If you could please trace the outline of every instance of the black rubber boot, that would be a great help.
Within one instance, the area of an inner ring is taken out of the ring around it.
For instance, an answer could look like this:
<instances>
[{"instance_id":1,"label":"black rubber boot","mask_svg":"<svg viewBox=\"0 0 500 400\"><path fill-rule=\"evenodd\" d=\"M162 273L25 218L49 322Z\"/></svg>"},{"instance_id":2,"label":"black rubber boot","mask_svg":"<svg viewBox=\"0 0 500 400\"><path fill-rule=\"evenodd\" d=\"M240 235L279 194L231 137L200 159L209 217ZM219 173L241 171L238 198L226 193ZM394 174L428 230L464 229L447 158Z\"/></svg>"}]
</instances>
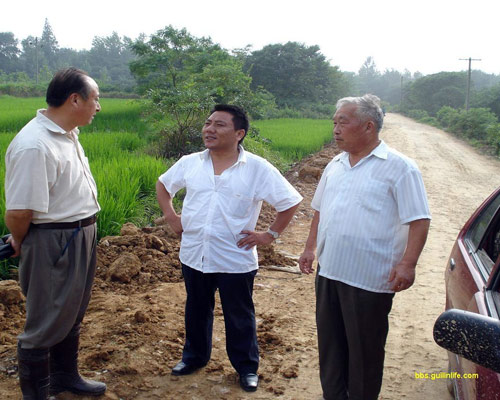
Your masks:
<instances>
[{"instance_id":1,"label":"black rubber boot","mask_svg":"<svg viewBox=\"0 0 500 400\"><path fill-rule=\"evenodd\" d=\"M19 375L20 385L23 396L23 400L47 400L49 393L49 349L22 349L18 343L17 351L18 359Z\"/></svg>"},{"instance_id":2,"label":"black rubber boot","mask_svg":"<svg viewBox=\"0 0 500 400\"><path fill-rule=\"evenodd\" d=\"M106 384L96 381L83 379L78 372L79 327L72 329L69 335L61 342L50 348L50 394L55 395L62 392L67 391L80 395L95 396L101 396L106 390Z\"/></svg>"}]
</instances>

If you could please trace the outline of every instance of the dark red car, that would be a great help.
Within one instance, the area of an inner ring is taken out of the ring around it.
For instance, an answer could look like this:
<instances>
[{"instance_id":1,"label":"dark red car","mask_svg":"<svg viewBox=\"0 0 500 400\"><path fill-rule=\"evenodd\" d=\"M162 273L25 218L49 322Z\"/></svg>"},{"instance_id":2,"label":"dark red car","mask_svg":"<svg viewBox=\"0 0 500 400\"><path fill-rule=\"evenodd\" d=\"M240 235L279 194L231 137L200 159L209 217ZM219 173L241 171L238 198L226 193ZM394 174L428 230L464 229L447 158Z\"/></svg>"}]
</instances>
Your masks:
<instances>
[{"instance_id":1,"label":"dark red car","mask_svg":"<svg viewBox=\"0 0 500 400\"><path fill-rule=\"evenodd\" d=\"M461 230L450 255L445 273L446 291L446 312L439 317L434 328L434 338L437 343L448 350L449 364L449 389L457 399L500 399L500 355L500 233L500 187L475 211Z\"/></svg>"}]
</instances>

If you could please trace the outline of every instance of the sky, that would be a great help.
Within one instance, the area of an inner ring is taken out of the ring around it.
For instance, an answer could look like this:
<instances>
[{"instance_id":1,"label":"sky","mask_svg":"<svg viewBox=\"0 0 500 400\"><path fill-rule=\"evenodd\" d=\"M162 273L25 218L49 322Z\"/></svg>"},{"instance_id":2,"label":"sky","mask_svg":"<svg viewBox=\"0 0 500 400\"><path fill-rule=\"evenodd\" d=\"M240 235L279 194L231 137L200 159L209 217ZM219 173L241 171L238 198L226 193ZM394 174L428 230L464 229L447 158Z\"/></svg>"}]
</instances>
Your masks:
<instances>
[{"instance_id":1,"label":"sky","mask_svg":"<svg viewBox=\"0 0 500 400\"><path fill-rule=\"evenodd\" d=\"M94 36L106 37L115 31L120 35L136 39L142 32L148 36L169 25L179 29L184 28L195 37L208 37L226 49L242 48L250 44L255 51L267 45L294 41L309 45L318 45L329 62L344 71L358 72L367 57L372 57L380 73L390 69L430 74L445 71L462 71L468 68L468 58L472 58L472 69L479 69L487 73L500 74L499 28L500 0L479 0L463 2L458 0L342 0L311 0L301 1L287 0L219 1L197 0L142 0L138 1L120 0L87 0L82 2L17 0L4 2L0 8L0 32L12 32L19 41L30 35L41 37L46 17L60 46L76 49L90 49Z\"/></svg>"}]
</instances>

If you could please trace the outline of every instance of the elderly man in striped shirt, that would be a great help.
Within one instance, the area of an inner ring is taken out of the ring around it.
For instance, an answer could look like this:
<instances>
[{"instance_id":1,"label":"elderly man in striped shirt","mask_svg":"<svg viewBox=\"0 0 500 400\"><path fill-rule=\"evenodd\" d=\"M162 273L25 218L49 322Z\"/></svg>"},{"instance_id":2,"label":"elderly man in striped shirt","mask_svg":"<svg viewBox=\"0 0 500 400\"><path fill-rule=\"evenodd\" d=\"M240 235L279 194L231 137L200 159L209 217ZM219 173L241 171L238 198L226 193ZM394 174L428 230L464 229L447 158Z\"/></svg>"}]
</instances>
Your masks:
<instances>
[{"instance_id":1,"label":"elderly man in striped shirt","mask_svg":"<svg viewBox=\"0 0 500 400\"><path fill-rule=\"evenodd\" d=\"M337 399L366 400L377 399L382 383L385 344L388 332L388 315L391 309L394 293L408 289L414 282L416 264L426 240L431 218L421 174L415 162L385 144L379 137L384 115L378 97L371 95L339 99L334 117L334 139L343 153L339 154L326 166L311 204L315 211L305 249L299 260L301 270L305 273L312 273L316 250L319 265L316 281L316 313L321 384L325 400Z\"/></svg>"}]
</instances>

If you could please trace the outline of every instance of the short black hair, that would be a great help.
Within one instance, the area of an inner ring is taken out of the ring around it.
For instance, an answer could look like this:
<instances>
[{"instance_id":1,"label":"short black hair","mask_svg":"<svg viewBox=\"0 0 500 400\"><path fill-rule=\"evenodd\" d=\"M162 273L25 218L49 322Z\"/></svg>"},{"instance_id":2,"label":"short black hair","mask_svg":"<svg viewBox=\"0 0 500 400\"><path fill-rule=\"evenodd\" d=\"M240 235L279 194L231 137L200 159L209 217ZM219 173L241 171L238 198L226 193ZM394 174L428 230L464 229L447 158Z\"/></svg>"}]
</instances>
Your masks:
<instances>
[{"instance_id":1,"label":"short black hair","mask_svg":"<svg viewBox=\"0 0 500 400\"><path fill-rule=\"evenodd\" d=\"M235 105L223 104L216 104L210 113L211 114L217 111L220 111L230 113L232 116L232 121L236 131L242 129L245 131L245 135L238 143L238 145L242 143L248 131L249 127L249 122L248 117L245 111L241 108Z\"/></svg>"},{"instance_id":2,"label":"short black hair","mask_svg":"<svg viewBox=\"0 0 500 400\"><path fill-rule=\"evenodd\" d=\"M70 95L77 92L85 100L90 96L91 88L87 80L88 74L84 71L73 67L69 67L58 71L54 76L49 84L46 94L46 101L49 106L56 107L63 105Z\"/></svg>"}]
</instances>

